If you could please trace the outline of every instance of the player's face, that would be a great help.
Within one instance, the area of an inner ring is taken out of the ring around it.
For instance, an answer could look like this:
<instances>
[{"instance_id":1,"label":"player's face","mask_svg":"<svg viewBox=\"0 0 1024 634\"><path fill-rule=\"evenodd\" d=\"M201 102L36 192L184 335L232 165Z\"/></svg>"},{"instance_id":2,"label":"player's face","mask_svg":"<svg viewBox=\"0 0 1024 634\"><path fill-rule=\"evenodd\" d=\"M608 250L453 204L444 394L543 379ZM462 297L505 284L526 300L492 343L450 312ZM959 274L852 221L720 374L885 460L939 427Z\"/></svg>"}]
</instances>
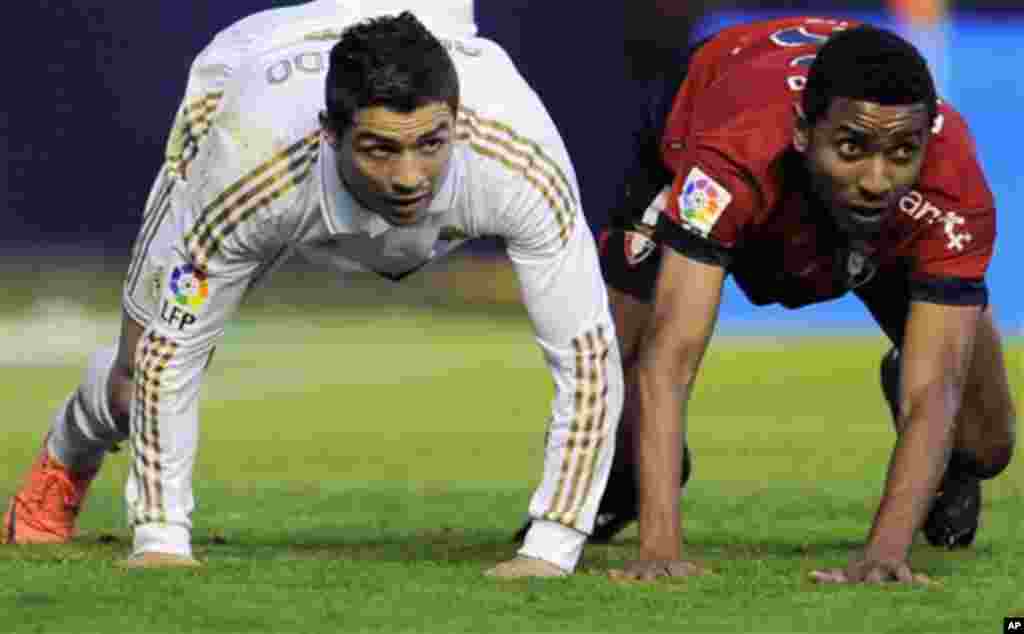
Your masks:
<instances>
[{"instance_id":1,"label":"player's face","mask_svg":"<svg viewBox=\"0 0 1024 634\"><path fill-rule=\"evenodd\" d=\"M370 107L357 111L350 126L342 137L332 144L338 152L338 165L341 178L352 195L370 210L379 214L392 225L401 226L413 224L421 219L444 179L451 153L455 122L450 106L443 102L431 102L408 113L398 112L382 106Z\"/></svg>"},{"instance_id":2,"label":"player's face","mask_svg":"<svg viewBox=\"0 0 1024 634\"><path fill-rule=\"evenodd\" d=\"M890 106L845 98L835 98L828 111L813 127L798 129L795 146L805 154L814 190L831 213L840 229L856 238L870 238L879 232L885 216L912 187L919 177L928 140L930 124L925 104Z\"/></svg>"}]
</instances>

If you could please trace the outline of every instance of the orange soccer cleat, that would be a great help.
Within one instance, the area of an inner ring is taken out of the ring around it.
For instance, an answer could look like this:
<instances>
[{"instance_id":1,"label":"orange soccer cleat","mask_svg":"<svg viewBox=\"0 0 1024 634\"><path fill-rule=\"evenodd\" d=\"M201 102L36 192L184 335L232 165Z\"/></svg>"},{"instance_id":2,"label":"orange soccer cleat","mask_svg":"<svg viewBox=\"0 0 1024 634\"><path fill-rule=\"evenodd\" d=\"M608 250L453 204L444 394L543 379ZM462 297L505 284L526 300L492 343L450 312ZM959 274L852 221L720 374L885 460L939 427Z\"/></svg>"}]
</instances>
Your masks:
<instances>
[{"instance_id":1,"label":"orange soccer cleat","mask_svg":"<svg viewBox=\"0 0 1024 634\"><path fill-rule=\"evenodd\" d=\"M51 456L44 441L43 449L32 466L26 482L11 500L4 518L4 533L3 542L9 544L48 544L63 543L72 539L76 533L75 522L89 487L99 470L95 469L82 473L74 473Z\"/></svg>"}]
</instances>

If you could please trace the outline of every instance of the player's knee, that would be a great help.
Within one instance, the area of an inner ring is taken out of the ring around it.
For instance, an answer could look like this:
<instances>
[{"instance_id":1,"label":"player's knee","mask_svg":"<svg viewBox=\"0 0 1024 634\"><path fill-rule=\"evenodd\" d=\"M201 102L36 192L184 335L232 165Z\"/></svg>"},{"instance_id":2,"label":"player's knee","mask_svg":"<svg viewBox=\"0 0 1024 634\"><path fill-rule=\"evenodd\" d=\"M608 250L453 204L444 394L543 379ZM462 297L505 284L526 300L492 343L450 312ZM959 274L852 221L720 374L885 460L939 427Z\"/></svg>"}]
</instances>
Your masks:
<instances>
[{"instance_id":1,"label":"player's knee","mask_svg":"<svg viewBox=\"0 0 1024 634\"><path fill-rule=\"evenodd\" d=\"M969 448L976 464L969 472L983 479L992 478L1004 471L1011 461L1015 451L1016 439L1016 412L1011 399L1007 398L973 398L965 399L963 415L957 422L958 426L964 425L964 433L958 436L958 447Z\"/></svg>"},{"instance_id":2,"label":"player's knee","mask_svg":"<svg viewBox=\"0 0 1024 634\"><path fill-rule=\"evenodd\" d=\"M1015 447L1012 437L1006 442L1000 443L987 448L983 451L959 449L953 449L948 469L968 474L983 480L994 478L1004 471L1011 463Z\"/></svg>"},{"instance_id":3,"label":"player's knee","mask_svg":"<svg viewBox=\"0 0 1024 634\"><path fill-rule=\"evenodd\" d=\"M1015 426L1016 422L1014 413L1010 412L1004 428L1006 433L1004 438L993 446L987 453L985 467L978 476L983 479L995 477L1007 468L1011 462L1015 451L1016 439Z\"/></svg>"},{"instance_id":4,"label":"player's knee","mask_svg":"<svg viewBox=\"0 0 1024 634\"><path fill-rule=\"evenodd\" d=\"M983 479L992 478L1001 473L1008 467L1012 460L1015 448L1015 444L1012 440L1008 443L1000 446L995 449L989 459L991 464L986 465L986 470L979 476Z\"/></svg>"},{"instance_id":5,"label":"player's knee","mask_svg":"<svg viewBox=\"0 0 1024 634\"><path fill-rule=\"evenodd\" d=\"M608 290L613 320L615 324L624 372L628 377L636 362L639 349L650 315L652 308L651 304L640 300L626 292L610 287Z\"/></svg>"},{"instance_id":6,"label":"player's knee","mask_svg":"<svg viewBox=\"0 0 1024 634\"><path fill-rule=\"evenodd\" d=\"M128 434L130 427L131 402L134 389L134 384L132 378L131 369L126 367L119 363L115 363L111 370L108 385L109 407L110 413L119 431L124 434Z\"/></svg>"},{"instance_id":7,"label":"player's knee","mask_svg":"<svg viewBox=\"0 0 1024 634\"><path fill-rule=\"evenodd\" d=\"M1014 444L1008 444L996 447L987 451L984 461L979 461L973 473L977 477L981 479L991 479L1002 473L1010 465L1014 451Z\"/></svg>"},{"instance_id":8,"label":"player's knee","mask_svg":"<svg viewBox=\"0 0 1024 634\"><path fill-rule=\"evenodd\" d=\"M125 311L122 317L122 325L116 355L111 366L108 378L108 400L110 413L119 432L125 436L129 435L130 427L131 405L135 388L133 377L135 355L145 327Z\"/></svg>"}]
</instances>

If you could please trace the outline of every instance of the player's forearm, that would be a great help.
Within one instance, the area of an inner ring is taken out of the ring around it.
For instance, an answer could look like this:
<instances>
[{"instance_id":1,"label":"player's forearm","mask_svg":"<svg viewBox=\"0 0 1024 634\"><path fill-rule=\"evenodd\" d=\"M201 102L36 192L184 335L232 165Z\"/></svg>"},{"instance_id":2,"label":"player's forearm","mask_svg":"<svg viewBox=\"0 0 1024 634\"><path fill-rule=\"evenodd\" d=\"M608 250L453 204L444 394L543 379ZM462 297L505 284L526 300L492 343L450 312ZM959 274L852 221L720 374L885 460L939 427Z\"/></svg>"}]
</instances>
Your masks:
<instances>
[{"instance_id":1,"label":"player's forearm","mask_svg":"<svg viewBox=\"0 0 1024 634\"><path fill-rule=\"evenodd\" d=\"M125 493L129 520L134 529L134 552L161 552L188 555L190 551L190 517L194 507L191 482L198 437L198 401L203 367L211 349L212 341L205 345L183 336L174 337L171 330L151 324L141 337L135 360L134 376L136 383L135 401L132 414L130 441L133 447L133 467L130 471Z\"/></svg>"},{"instance_id":2,"label":"player's forearm","mask_svg":"<svg viewBox=\"0 0 1024 634\"><path fill-rule=\"evenodd\" d=\"M556 389L547 437L543 480L530 501L530 515L534 520L519 553L548 561L569 572L575 568L592 524L611 467L616 429L622 409L623 379L618 349L610 322L583 331L570 346L559 346L538 337L551 371Z\"/></svg>"},{"instance_id":3,"label":"player's forearm","mask_svg":"<svg viewBox=\"0 0 1024 634\"><path fill-rule=\"evenodd\" d=\"M871 556L883 559L903 559L907 556L916 530L923 523L946 466L953 443L953 423L957 405L954 399L943 396L941 389L935 388L932 393L917 400L908 413L892 455L884 492L867 544L867 552Z\"/></svg>"},{"instance_id":4,"label":"player's forearm","mask_svg":"<svg viewBox=\"0 0 1024 634\"><path fill-rule=\"evenodd\" d=\"M688 363L686 358L675 361L668 355L655 352L641 362L637 372L637 383L639 414L639 430L637 448L641 558L655 560L678 560L681 555L681 523L679 499L683 438L682 415L695 371L695 363ZM693 368L689 373L684 368Z\"/></svg>"}]
</instances>

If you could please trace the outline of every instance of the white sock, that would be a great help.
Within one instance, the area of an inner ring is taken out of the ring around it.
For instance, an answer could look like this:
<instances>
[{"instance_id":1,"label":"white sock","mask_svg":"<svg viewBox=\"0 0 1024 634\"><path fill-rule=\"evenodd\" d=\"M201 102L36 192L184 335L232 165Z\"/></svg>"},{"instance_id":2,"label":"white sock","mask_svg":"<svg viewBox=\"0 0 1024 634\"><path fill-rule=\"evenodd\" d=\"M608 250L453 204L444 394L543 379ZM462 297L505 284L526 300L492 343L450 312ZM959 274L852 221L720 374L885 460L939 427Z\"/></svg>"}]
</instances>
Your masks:
<instances>
[{"instance_id":1,"label":"white sock","mask_svg":"<svg viewBox=\"0 0 1024 634\"><path fill-rule=\"evenodd\" d=\"M48 449L55 458L73 471L84 471L98 468L103 460L105 453L127 437L117 428L109 407L108 384L110 373L117 356L117 347L113 346L99 350L90 357L83 383L75 390L58 410L51 428Z\"/></svg>"}]
</instances>

